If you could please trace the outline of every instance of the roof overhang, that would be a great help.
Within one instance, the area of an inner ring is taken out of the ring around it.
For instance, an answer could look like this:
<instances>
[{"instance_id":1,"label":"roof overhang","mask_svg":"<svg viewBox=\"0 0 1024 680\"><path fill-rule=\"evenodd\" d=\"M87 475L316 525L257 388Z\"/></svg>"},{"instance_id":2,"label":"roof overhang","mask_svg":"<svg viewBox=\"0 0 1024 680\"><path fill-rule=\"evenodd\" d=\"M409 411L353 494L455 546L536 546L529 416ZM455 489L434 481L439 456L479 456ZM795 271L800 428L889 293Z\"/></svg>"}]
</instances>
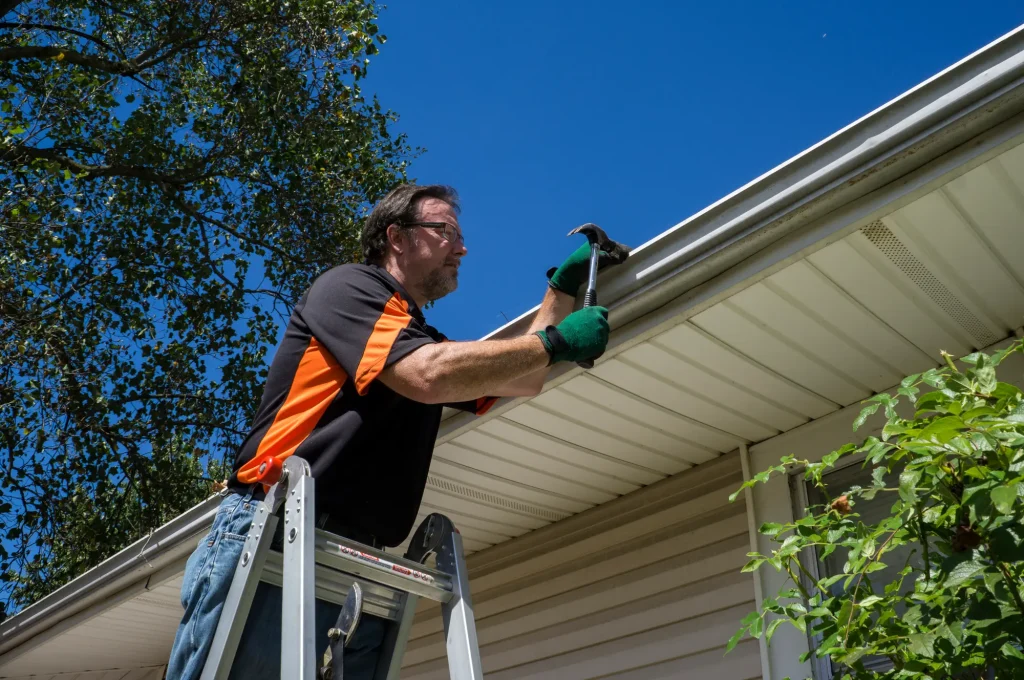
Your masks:
<instances>
[{"instance_id":1,"label":"roof overhang","mask_svg":"<svg viewBox=\"0 0 1024 680\"><path fill-rule=\"evenodd\" d=\"M1017 233L1015 217L1024 213L1024 152L1015 149L1024 137L1024 32L1019 28L636 249L627 264L601 275L600 292L611 313L613 332L609 349L590 373L568 364L556 367L538 398L503 400L481 419L447 412L439 437L423 510L447 512L462 527L473 569L492 568L521 535L592 508L733 449L791 431L897 382L899 377L935 361L937 348L968 351L1011 333L1024 315L1024 235ZM161 663L180 612L174 595L186 557L212 519L217 499L208 500L0 625L0 677L114 668L110 658L137 669ZM125 637L109 641L113 626L148 621L136 649ZM494 339L523 333L535 309L487 336ZM60 649L89 649L88 669L62 655ZM966 251L979 257L971 264L955 259Z\"/></svg>"}]
</instances>

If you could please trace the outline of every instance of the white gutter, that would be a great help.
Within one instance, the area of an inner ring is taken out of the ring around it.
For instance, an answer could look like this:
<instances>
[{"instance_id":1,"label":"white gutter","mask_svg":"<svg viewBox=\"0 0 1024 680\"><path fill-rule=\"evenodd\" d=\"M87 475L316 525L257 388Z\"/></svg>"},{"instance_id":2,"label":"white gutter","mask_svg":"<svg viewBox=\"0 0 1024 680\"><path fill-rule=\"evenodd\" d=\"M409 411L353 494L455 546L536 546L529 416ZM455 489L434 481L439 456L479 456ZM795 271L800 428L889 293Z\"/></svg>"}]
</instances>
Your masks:
<instances>
[{"instance_id":1,"label":"white gutter","mask_svg":"<svg viewBox=\"0 0 1024 680\"><path fill-rule=\"evenodd\" d=\"M653 313L701 285L828 214L839 211L881 188L902 179L957 147L1024 112L1024 26L994 42L638 248L627 263L601 276L601 299L610 309L614 337L605 359L627 348L634 330L622 328ZM28 639L140 580L148 573L190 552L195 541L212 521L216 500L211 498L0 625L0 654L5 654ZM505 400L481 419L464 413L450 416L441 424L440 442L508 409L519 400ZM535 308L485 337L491 338L515 336L525 331ZM549 383L580 369L563 365L552 371Z\"/></svg>"}]
</instances>

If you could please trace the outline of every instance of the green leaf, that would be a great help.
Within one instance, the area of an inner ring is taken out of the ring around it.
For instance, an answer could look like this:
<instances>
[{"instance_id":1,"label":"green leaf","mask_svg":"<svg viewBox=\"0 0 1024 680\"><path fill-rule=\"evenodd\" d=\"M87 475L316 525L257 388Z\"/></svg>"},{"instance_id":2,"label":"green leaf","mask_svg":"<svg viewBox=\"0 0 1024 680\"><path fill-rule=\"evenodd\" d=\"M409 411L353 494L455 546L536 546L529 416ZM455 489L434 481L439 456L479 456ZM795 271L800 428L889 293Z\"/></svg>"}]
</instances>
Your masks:
<instances>
[{"instance_id":1,"label":"green leaf","mask_svg":"<svg viewBox=\"0 0 1024 680\"><path fill-rule=\"evenodd\" d=\"M908 470L901 473L899 480L899 495L905 502L913 504L917 502L916 484L920 481L922 474L921 470Z\"/></svg>"},{"instance_id":2,"label":"green leaf","mask_svg":"<svg viewBox=\"0 0 1024 680\"><path fill-rule=\"evenodd\" d=\"M836 616L839 625L843 627L847 626L851 621L854 604L852 600L848 599L843 601L842 606Z\"/></svg>"},{"instance_id":3,"label":"green leaf","mask_svg":"<svg viewBox=\"0 0 1024 680\"><path fill-rule=\"evenodd\" d=\"M944 443L956 436L960 431L966 427L962 419L955 416L946 416L937 419L931 423L920 432L919 438L926 441L935 441L939 443Z\"/></svg>"},{"instance_id":4,"label":"green leaf","mask_svg":"<svg viewBox=\"0 0 1024 680\"><path fill-rule=\"evenodd\" d=\"M758 532L767 536L775 536L781 532L784 528L783 524L777 523L767 522L762 524Z\"/></svg>"},{"instance_id":5,"label":"green leaf","mask_svg":"<svg viewBox=\"0 0 1024 680\"><path fill-rule=\"evenodd\" d=\"M942 389L944 385L945 379L940 369L933 368L920 375L923 382L939 389Z\"/></svg>"},{"instance_id":6,"label":"green leaf","mask_svg":"<svg viewBox=\"0 0 1024 680\"><path fill-rule=\"evenodd\" d=\"M725 655L732 651L746 632L746 628L741 628L731 637L726 647Z\"/></svg>"},{"instance_id":7,"label":"green leaf","mask_svg":"<svg viewBox=\"0 0 1024 680\"><path fill-rule=\"evenodd\" d=\"M918 633L909 636L909 648L911 653L917 655L927 658L931 658L935 656L934 645L937 636L933 633Z\"/></svg>"},{"instance_id":8,"label":"green leaf","mask_svg":"<svg viewBox=\"0 0 1024 680\"><path fill-rule=\"evenodd\" d=\"M746 573L755 571L758 567L766 561L767 558L759 557L750 560L745 564L741 570L741 573Z\"/></svg>"},{"instance_id":9,"label":"green leaf","mask_svg":"<svg viewBox=\"0 0 1024 680\"><path fill-rule=\"evenodd\" d=\"M1017 491L1017 484L999 486L991 491L991 499L996 508L1000 513L1007 514L1011 512L1018 496Z\"/></svg>"},{"instance_id":10,"label":"green leaf","mask_svg":"<svg viewBox=\"0 0 1024 680\"><path fill-rule=\"evenodd\" d=\"M900 383L900 387L906 388L912 386L919 379L921 374L913 374L905 377Z\"/></svg>"},{"instance_id":11,"label":"green leaf","mask_svg":"<svg viewBox=\"0 0 1024 680\"><path fill-rule=\"evenodd\" d=\"M751 636L756 638L761 636L763 629L764 624L764 620L762 617L758 617L749 624L748 631Z\"/></svg>"},{"instance_id":12,"label":"green leaf","mask_svg":"<svg viewBox=\"0 0 1024 680\"><path fill-rule=\"evenodd\" d=\"M943 405L950 399L940 391L935 391L926 393L920 396L916 403L916 409L923 412L932 410L936 410L939 406Z\"/></svg>"},{"instance_id":13,"label":"green leaf","mask_svg":"<svg viewBox=\"0 0 1024 680\"><path fill-rule=\"evenodd\" d=\"M883 440L887 440L893 436L905 433L907 430L906 424L899 422L888 422L883 428L881 433Z\"/></svg>"},{"instance_id":14,"label":"green leaf","mask_svg":"<svg viewBox=\"0 0 1024 680\"><path fill-rule=\"evenodd\" d=\"M958 587L963 583L973 578L985 568L984 564L976 560L971 559L957 564L950 572L944 583L945 587L950 589L954 589Z\"/></svg>"},{"instance_id":15,"label":"green leaf","mask_svg":"<svg viewBox=\"0 0 1024 680\"><path fill-rule=\"evenodd\" d=\"M847 654L840 655L839 660L846 665L851 665L855 663L872 650L866 647L858 647L851 650Z\"/></svg>"},{"instance_id":16,"label":"green leaf","mask_svg":"<svg viewBox=\"0 0 1024 680\"><path fill-rule=\"evenodd\" d=\"M863 408L853 423L853 431L857 431L871 415L878 411L880 407L880 403L874 403Z\"/></svg>"},{"instance_id":17,"label":"green leaf","mask_svg":"<svg viewBox=\"0 0 1024 680\"><path fill-rule=\"evenodd\" d=\"M766 642L770 642L773 635L774 635L775 630L783 623L787 620L782 618L778 618L771 621L768 626L765 632Z\"/></svg>"},{"instance_id":18,"label":"green leaf","mask_svg":"<svg viewBox=\"0 0 1024 680\"><path fill-rule=\"evenodd\" d=\"M985 394L990 394L995 390L997 383L995 369L991 366L984 366L976 370L975 377L978 382L979 391Z\"/></svg>"}]
</instances>

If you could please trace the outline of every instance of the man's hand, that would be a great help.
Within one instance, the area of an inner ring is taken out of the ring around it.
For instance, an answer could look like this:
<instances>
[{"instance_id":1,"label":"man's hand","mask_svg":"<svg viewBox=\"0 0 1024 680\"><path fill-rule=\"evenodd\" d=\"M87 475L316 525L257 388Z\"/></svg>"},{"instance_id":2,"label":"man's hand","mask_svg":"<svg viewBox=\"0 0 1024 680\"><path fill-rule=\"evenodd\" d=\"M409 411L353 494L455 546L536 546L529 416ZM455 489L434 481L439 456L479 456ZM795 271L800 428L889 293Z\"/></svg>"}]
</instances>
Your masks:
<instances>
[{"instance_id":1,"label":"man's hand","mask_svg":"<svg viewBox=\"0 0 1024 680\"><path fill-rule=\"evenodd\" d=\"M600 356L605 350L609 338L608 309L598 306L584 308L572 313L556 326L551 326L536 333L541 339L551 358L551 363L562 361L582 361Z\"/></svg>"},{"instance_id":2,"label":"man's hand","mask_svg":"<svg viewBox=\"0 0 1024 680\"><path fill-rule=\"evenodd\" d=\"M567 294L575 298L579 288L588 277L591 248L589 243L585 243L575 251L558 267L548 271L549 285L554 289ZM599 251L598 264L599 270L607 266L620 264L628 258L629 248L614 241L610 241Z\"/></svg>"}]
</instances>

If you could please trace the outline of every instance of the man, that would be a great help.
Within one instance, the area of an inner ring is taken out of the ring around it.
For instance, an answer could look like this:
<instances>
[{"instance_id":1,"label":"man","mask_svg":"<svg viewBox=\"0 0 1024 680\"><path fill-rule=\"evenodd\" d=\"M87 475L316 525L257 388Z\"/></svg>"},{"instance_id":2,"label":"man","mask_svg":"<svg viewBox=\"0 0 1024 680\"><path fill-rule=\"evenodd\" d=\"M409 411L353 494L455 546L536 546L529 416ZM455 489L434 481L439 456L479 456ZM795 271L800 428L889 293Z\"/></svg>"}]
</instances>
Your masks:
<instances>
[{"instance_id":1,"label":"man","mask_svg":"<svg viewBox=\"0 0 1024 680\"><path fill-rule=\"evenodd\" d=\"M460 263L467 252L458 218L457 193L450 187L402 185L390 192L374 209L363 226L362 245L365 263L338 266L321 275L295 307L283 339L271 364L262 400L249 433L237 454L234 472L211 529L187 562L182 588L183 617L172 649L167 675L170 680L192 680L201 674L242 547L263 490L265 463L298 454L309 462L315 480L317 527L380 548L399 545L411 531L423 493L442 409L446 405L482 414L501 396L537 395L551 363L589 359L603 353L608 339L607 309L598 306L572 312L577 291L587 274L589 246L581 246L562 266L550 273L548 290L528 334L507 340L452 342L426 323L420 308L456 290ZM259 584L230 678L280 678L281 589ZM344 655L345 680L371 679L387 623L365 615ZM338 606L316 601L316 637L318 650L327 646L326 630L337 620ZM624 249L604 256L608 263L625 260Z\"/></svg>"}]
</instances>

